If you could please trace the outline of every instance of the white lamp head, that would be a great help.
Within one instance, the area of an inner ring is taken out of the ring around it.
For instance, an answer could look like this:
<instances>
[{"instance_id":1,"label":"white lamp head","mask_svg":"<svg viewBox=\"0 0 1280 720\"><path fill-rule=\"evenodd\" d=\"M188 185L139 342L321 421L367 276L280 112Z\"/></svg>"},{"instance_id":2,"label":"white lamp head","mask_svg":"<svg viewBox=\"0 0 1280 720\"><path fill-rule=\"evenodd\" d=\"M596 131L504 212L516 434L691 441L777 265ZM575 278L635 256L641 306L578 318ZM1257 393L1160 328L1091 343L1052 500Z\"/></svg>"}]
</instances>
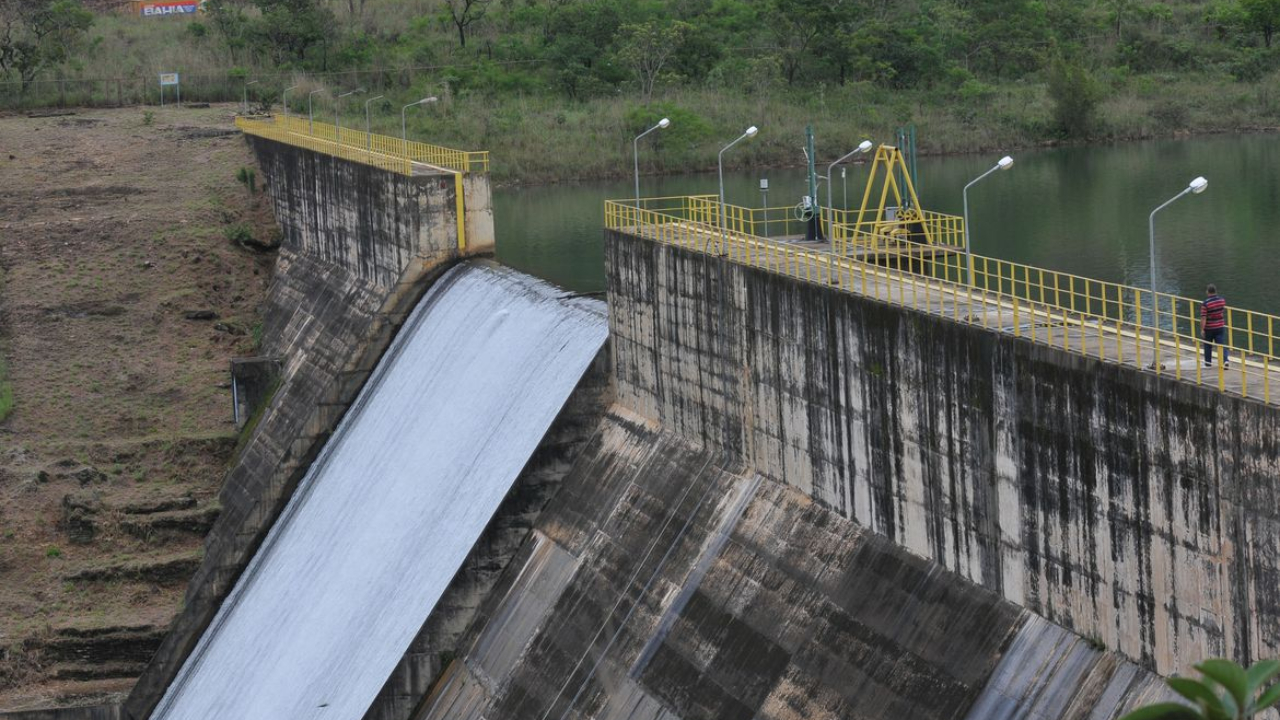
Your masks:
<instances>
[{"instance_id":1,"label":"white lamp head","mask_svg":"<svg viewBox=\"0 0 1280 720\"><path fill-rule=\"evenodd\" d=\"M998 161L997 167L1002 170L1007 170L1013 166L1014 162L1013 158L1009 156L1005 156Z\"/></svg>"},{"instance_id":2,"label":"white lamp head","mask_svg":"<svg viewBox=\"0 0 1280 720\"><path fill-rule=\"evenodd\" d=\"M664 117L658 122L657 127L663 129L667 128L671 124L669 118Z\"/></svg>"},{"instance_id":3,"label":"white lamp head","mask_svg":"<svg viewBox=\"0 0 1280 720\"><path fill-rule=\"evenodd\" d=\"M418 101L422 104L429 103L433 103L438 101L438 97L434 96L430 96Z\"/></svg>"},{"instance_id":4,"label":"white lamp head","mask_svg":"<svg viewBox=\"0 0 1280 720\"><path fill-rule=\"evenodd\" d=\"M755 125L748 127L744 134L744 137L749 138L753 137L758 133L758 129Z\"/></svg>"},{"instance_id":5,"label":"white lamp head","mask_svg":"<svg viewBox=\"0 0 1280 720\"><path fill-rule=\"evenodd\" d=\"M1189 185L1189 190L1196 194L1202 193L1207 188L1208 180L1202 176L1199 176L1192 180Z\"/></svg>"},{"instance_id":6,"label":"white lamp head","mask_svg":"<svg viewBox=\"0 0 1280 720\"><path fill-rule=\"evenodd\" d=\"M858 145L857 150L860 153L865 153L871 150L872 146L872 142L869 140L864 140Z\"/></svg>"}]
</instances>

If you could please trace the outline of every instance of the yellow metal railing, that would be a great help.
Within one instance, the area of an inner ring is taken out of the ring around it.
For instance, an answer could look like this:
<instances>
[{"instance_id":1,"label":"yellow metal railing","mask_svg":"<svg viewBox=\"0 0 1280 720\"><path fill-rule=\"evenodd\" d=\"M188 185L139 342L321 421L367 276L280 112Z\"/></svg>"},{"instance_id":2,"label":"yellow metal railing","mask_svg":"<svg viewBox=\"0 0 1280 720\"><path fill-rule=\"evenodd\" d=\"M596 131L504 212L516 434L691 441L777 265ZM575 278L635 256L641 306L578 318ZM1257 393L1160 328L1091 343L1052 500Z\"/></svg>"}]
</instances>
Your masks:
<instances>
[{"instance_id":1,"label":"yellow metal railing","mask_svg":"<svg viewBox=\"0 0 1280 720\"><path fill-rule=\"evenodd\" d=\"M963 217L927 211L915 221L902 223L891 221L856 223L857 210L823 208L821 222L838 254L854 252L878 252L887 248L902 249L905 243L952 248L963 248ZM659 210L646 203L658 201L664 202L665 211L684 218L724 227L731 232L765 238L793 238L805 235L810 221L799 217L795 207L752 208L725 203L723 223L719 221L720 207L716 194L686 197L642 199L641 207L652 210Z\"/></svg>"},{"instance_id":2,"label":"yellow metal railing","mask_svg":"<svg viewBox=\"0 0 1280 720\"><path fill-rule=\"evenodd\" d=\"M313 123L305 118L278 115L258 118L237 117L236 126L244 132L411 176L415 163L461 173L483 173L489 170L488 151L464 151L377 134L318 121Z\"/></svg>"},{"instance_id":3,"label":"yellow metal railing","mask_svg":"<svg viewBox=\"0 0 1280 720\"><path fill-rule=\"evenodd\" d=\"M1220 351L1214 352L1215 363L1206 369L1201 360L1205 344L1198 334L1200 301L1161 293L1153 295L1151 291L976 255L971 258L947 242L922 254L919 244L877 239L879 252L842 255L775 242L746 231L753 224L726 208L726 223L721 224L715 195L645 201L606 201L606 227L812 282L833 285L887 302L910 307L1105 360L1139 365L1155 372L1270 402L1280 400L1272 391L1272 370L1280 370L1279 317L1241 309L1228 309L1228 345L1234 355L1228 367ZM1152 303L1160 303L1158 318Z\"/></svg>"},{"instance_id":4,"label":"yellow metal railing","mask_svg":"<svg viewBox=\"0 0 1280 720\"><path fill-rule=\"evenodd\" d=\"M454 175L458 250L466 250L465 193L463 175L488 172L488 151L468 152L364 132L321 122L311 122L305 119L285 116L267 116L255 118L236 117L236 125L242 132L405 175L414 176L415 165L434 167Z\"/></svg>"},{"instance_id":5,"label":"yellow metal railing","mask_svg":"<svg viewBox=\"0 0 1280 720\"><path fill-rule=\"evenodd\" d=\"M882 246L899 244L906 242L935 247L959 249L964 247L964 217L924 210L917 219L906 221L855 222L855 212L826 210L832 215L830 222L833 250L838 254L878 249Z\"/></svg>"}]
</instances>

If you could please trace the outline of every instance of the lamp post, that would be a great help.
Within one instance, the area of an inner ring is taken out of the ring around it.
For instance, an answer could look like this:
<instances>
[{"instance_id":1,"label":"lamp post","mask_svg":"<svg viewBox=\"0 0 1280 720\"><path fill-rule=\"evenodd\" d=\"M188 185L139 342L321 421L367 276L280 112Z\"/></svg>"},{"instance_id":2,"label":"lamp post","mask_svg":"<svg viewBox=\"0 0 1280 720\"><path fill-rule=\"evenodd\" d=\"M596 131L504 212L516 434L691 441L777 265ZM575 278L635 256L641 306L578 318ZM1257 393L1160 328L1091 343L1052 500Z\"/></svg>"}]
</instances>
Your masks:
<instances>
[{"instance_id":1,"label":"lamp post","mask_svg":"<svg viewBox=\"0 0 1280 720\"><path fill-rule=\"evenodd\" d=\"M384 98L384 95L379 95L365 101L366 129L367 149L371 151L371 133L370 110L370 104L376 100Z\"/></svg>"},{"instance_id":2,"label":"lamp post","mask_svg":"<svg viewBox=\"0 0 1280 720\"><path fill-rule=\"evenodd\" d=\"M313 90L308 95L309 132L309 136L314 134L314 119L312 98L316 94L324 91L323 87L322 89Z\"/></svg>"},{"instance_id":3,"label":"lamp post","mask_svg":"<svg viewBox=\"0 0 1280 720\"><path fill-rule=\"evenodd\" d=\"M1156 266L1154 220L1156 213L1187 194L1201 194L1207 187L1207 179L1202 176L1198 176L1191 181L1188 186L1175 196L1153 210L1149 216L1149 253L1152 297L1153 303L1153 326L1157 332L1159 328L1159 307L1156 283Z\"/></svg>"},{"instance_id":4,"label":"lamp post","mask_svg":"<svg viewBox=\"0 0 1280 720\"><path fill-rule=\"evenodd\" d=\"M366 90L362 87L345 93L339 94L335 100L335 127L336 131L335 138L337 143L341 145L341 126L340 122L341 118L341 99L352 95L364 93Z\"/></svg>"},{"instance_id":5,"label":"lamp post","mask_svg":"<svg viewBox=\"0 0 1280 720\"><path fill-rule=\"evenodd\" d=\"M656 125L646 130L634 138L633 143L634 174L635 182L635 198L637 210L639 207L640 192L639 187L638 154L638 140L655 130L667 128L670 124L669 118L663 117Z\"/></svg>"},{"instance_id":6,"label":"lamp post","mask_svg":"<svg viewBox=\"0 0 1280 720\"><path fill-rule=\"evenodd\" d=\"M831 177L834 167L853 155L867 153L872 147L872 142L869 140L864 140L853 150L837 159L828 166L828 170L826 177L828 184L828 210L831 216L830 222L832 232L834 229L834 208L832 199L833 183Z\"/></svg>"},{"instance_id":7,"label":"lamp post","mask_svg":"<svg viewBox=\"0 0 1280 720\"><path fill-rule=\"evenodd\" d=\"M243 87L243 112L246 116L248 114L247 89L248 86L257 84L261 81L255 80L246 82Z\"/></svg>"},{"instance_id":8,"label":"lamp post","mask_svg":"<svg viewBox=\"0 0 1280 720\"><path fill-rule=\"evenodd\" d=\"M969 217L967 201L967 192L970 187L982 180L997 170L1007 170L1012 167L1014 161L1012 157L1006 156L1000 159L996 165L965 185L962 192L963 200L964 234L964 251L966 255L969 285L973 286L973 261L970 249Z\"/></svg>"},{"instance_id":9,"label":"lamp post","mask_svg":"<svg viewBox=\"0 0 1280 720\"><path fill-rule=\"evenodd\" d=\"M425 104L434 103L438 101L437 96L430 96L409 104L402 107L402 134L403 152L407 154L407 136L406 113L408 108Z\"/></svg>"},{"instance_id":10,"label":"lamp post","mask_svg":"<svg viewBox=\"0 0 1280 720\"><path fill-rule=\"evenodd\" d=\"M289 115L289 107L287 103L287 93L291 90L296 89L299 85L294 85L286 88L282 91L282 105L284 109L284 113L287 118Z\"/></svg>"},{"instance_id":11,"label":"lamp post","mask_svg":"<svg viewBox=\"0 0 1280 720\"><path fill-rule=\"evenodd\" d=\"M754 137L758 131L757 127L753 125L747 128L745 132L720 150L718 157L719 181L719 209L720 215L719 219L722 227L722 237L727 234L727 225L725 215L725 198L723 178L723 156L725 152L742 140Z\"/></svg>"}]
</instances>

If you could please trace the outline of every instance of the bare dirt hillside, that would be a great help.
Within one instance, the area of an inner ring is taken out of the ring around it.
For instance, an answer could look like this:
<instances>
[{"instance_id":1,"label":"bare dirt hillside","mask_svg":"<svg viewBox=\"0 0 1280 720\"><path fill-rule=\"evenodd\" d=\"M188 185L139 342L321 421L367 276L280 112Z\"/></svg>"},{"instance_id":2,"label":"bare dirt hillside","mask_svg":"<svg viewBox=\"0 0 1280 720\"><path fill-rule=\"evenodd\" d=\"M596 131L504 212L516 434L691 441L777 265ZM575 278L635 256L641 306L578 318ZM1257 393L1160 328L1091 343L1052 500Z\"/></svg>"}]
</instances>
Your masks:
<instances>
[{"instance_id":1,"label":"bare dirt hillside","mask_svg":"<svg viewBox=\"0 0 1280 720\"><path fill-rule=\"evenodd\" d=\"M275 231L264 195L247 187L253 158L230 121L234 106L206 108L91 110L55 117L0 116L0 457L0 711L98 700L128 690L175 614L199 557L203 537L218 512L215 496L238 439L230 414L229 359L255 354L255 334L273 257L242 242L250 236L268 240Z\"/></svg>"}]
</instances>

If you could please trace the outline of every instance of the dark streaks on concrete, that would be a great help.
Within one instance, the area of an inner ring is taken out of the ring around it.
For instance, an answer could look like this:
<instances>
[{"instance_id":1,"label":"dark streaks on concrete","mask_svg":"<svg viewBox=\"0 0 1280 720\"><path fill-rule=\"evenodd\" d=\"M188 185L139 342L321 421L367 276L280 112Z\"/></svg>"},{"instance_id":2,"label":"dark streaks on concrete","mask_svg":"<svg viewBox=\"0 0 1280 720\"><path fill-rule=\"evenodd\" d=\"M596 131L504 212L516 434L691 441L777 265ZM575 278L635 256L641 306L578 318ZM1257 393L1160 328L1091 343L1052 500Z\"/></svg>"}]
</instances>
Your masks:
<instances>
[{"instance_id":1,"label":"dark streaks on concrete","mask_svg":"<svg viewBox=\"0 0 1280 720\"><path fill-rule=\"evenodd\" d=\"M1280 652L1280 541L1280 411L1246 399L1002 334L885 304L822 285L738 265L710 268L707 256L610 231L606 236L610 304L631 309L642 322L619 313L611 329L619 364L638 370L618 377L620 403L679 435L705 441L771 478L807 492L814 500L1052 620L1063 623L1162 673L1179 672L1205 656L1226 655L1246 662ZM725 422L743 431L745 442L682 420L709 412L700 402L736 416ZM711 274L741 306L690 298ZM665 359L654 375L634 363L640 353L655 353ZM664 323L680 319L678 343ZM706 332L726 335L726 341L695 337ZM708 353L707 348L738 347L740 352Z\"/></svg>"}]
</instances>

